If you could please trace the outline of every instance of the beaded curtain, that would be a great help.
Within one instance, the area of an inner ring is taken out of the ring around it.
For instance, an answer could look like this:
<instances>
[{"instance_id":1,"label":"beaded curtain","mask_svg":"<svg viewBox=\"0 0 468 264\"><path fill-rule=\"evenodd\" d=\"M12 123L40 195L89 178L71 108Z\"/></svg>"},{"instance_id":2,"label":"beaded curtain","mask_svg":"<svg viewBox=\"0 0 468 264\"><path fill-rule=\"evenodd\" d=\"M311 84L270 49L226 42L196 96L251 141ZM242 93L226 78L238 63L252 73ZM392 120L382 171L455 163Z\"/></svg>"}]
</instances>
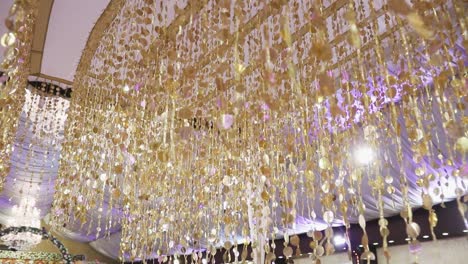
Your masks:
<instances>
[{"instance_id":1,"label":"beaded curtain","mask_svg":"<svg viewBox=\"0 0 468 264\"><path fill-rule=\"evenodd\" d=\"M462 199L466 192L468 138L466 134L466 40L461 32L466 32L463 1L386 1L340 0L332 1L285 0L237 1L224 0L186 1L136 0L119 2L115 16L100 38L88 40L97 46L83 56L77 73L65 136L58 184L52 215L56 225L77 225L98 237L109 235L112 228L122 228L121 257L130 259L190 253L194 262L201 257L198 250L207 249L213 256L220 247L230 250L234 245L252 243L255 263L270 263L279 253L291 258L296 245L299 220L306 217L314 259L334 252L332 226L359 222L364 232L362 242L367 260L372 258L365 229L365 220L378 218L385 250L389 231L385 217L399 212L406 222L411 243L418 244L419 226L412 219L411 208L422 206L428 210L431 227L436 225L437 217L431 208L434 203L457 197L461 212L467 211ZM287 245L283 252L276 252L269 239L284 235ZM246 250L236 255L243 261L248 257ZM324 237L318 231L320 224L326 229ZM364 161L357 153L364 152Z\"/></svg>"},{"instance_id":2,"label":"beaded curtain","mask_svg":"<svg viewBox=\"0 0 468 264\"><path fill-rule=\"evenodd\" d=\"M10 171L10 157L14 149L14 141L16 137L16 131L23 104L25 101L25 89L27 86L28 77L30 69L30 55L34 25L38 11L37 6L38 4L36 0L25 0L21 1L14 1L12 6L9 11L8 16L5 20L5 24L8 32L1 36L0 45L5 48L3 60L0 65L0 71L4 72L5 80L1 80L0 85L0 125L2 129L0 136L0 190L3 189L4 180Z\"/></svg>"}]
</instances>

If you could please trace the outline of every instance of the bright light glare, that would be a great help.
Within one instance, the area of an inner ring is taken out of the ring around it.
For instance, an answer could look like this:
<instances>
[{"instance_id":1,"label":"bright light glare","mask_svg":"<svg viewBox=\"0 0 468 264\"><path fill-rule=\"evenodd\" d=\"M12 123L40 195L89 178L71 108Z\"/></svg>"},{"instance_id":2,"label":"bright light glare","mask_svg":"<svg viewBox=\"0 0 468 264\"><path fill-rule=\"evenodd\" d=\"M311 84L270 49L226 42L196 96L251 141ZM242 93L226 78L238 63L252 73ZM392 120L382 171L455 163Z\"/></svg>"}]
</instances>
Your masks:
<instances>
[{"instance_id":1,"label":"bright light glare","mask_svg":"<svg viewBox=\"0 0 468 264\"><path fill-rule=\"evenodd\" d=\"M374 153L372 149L368 146L361 146L356 149L354 154L355 158L355 159L359 164L366 165L370 163L374 158Z\"/></svg>"},{"instance_id":2,"label":"bright light glare","mask_svg":"<svg viewBox=\"0 0 468 264\"><path fill-rule=\"evenodd\" d=\"M339 235L336 236L335 235L333 240L335 245L337 246L345 244L346 242L345 238Z\"/></svg>"}]
</instances>

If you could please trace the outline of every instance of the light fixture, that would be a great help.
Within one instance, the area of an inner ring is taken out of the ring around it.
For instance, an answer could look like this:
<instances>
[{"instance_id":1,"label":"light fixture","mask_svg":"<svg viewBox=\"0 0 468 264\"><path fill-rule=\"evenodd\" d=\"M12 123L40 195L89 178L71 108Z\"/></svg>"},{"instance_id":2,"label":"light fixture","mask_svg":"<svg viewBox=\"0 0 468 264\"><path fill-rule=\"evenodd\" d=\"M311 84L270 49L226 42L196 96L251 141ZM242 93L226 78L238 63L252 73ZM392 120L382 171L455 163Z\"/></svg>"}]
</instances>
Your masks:
<instances>
[{"instance_id":1,"label":"light fixture","mask_svg":"<svg viewBox=\"0 0 468 264\"><path fill-rule=\"evenodd\" d=\"M284 257L282 256L277 257L280 259L281 259Z\"/></svg>"},{"instance_id":2,"label":"light fixture","mask_svg":"<svg viewBox=\"0 0 468 264\"><path fill-rule=\"evenodd\" d=\"M335 245L337 246L342 245L346 243L346 239L342 236L340 235L336 235L333 240Z\"/></svg>"},{"instance_id":3,"label":"light fixture","mask_svg":"<svg viewBox=\"0 0 468 264\"><path fill-rule=\"evenodd\" d=\"M377 242L374 242L373 245L376 246L380 243Z\"/></svg>"},{"instance_id":4,"label":"light fixture","mask_svg":"<svg viewBox=\"0 0 468 264\"><path fill-rule=\"evenodd\" d=\"M360 146L355 150L354 155L356 162L362 165L366 165L370 163L371 163L374 158L374 154L373 149L366 145L361 145L363 146Z\"/></svg>"},{"instance_id":5,"label":"light fixture","mask_svg":"<svg viewBox=\"0 0 468 264\"><path fill-rule=\"evenodd\" d=\"M424 235L423 238L427 239L428 237L429 239L429 235Z\"/></svg>"},{"instance_id":6,"label":"light fixture","mask_svg":"<svg viewBox=\"0 0 468 264\"><path fill-rule=\"evenodd\" d=\"M462 231L465 233L468 233L468 229L466 229Z\"/></svg>"},{"instance_id":7,"label":"light fixture","mask_svg":"<svg viewBox=\"0 0 468 264\"><path fill-rule=\"evenodd\" d=\"M364 247L362 246L364 245L359 245L360 248Z\"/></svg>"},{"instance_id":8,"label":"light fixture","mask_svg":"<svg viewBox=\"0 0 468 264\"><path fill-rule=\"evenodd\" d=\"M410 241L410 238L405 238L405 241Z\"/></svg>"},{"instance_id":9,"label":"light fixture","mask_svg":"<svg viewBox=\"0 0 468 264\"><path fill-rule=\"evenodd\" d=\"M450 234L446 232L445 232L441 234L444 236L448 236Z\"/></svg>"},{"instance_id":10,"label":"light fixture","mask_svg":"<svg viewBox=\"0 0 468 264\"><path fill-rule=\"evenodd\" d=\"M396 242L393 240L389 240L388 243L392 244L392 243Z\"/></svg>"}]
</instances>

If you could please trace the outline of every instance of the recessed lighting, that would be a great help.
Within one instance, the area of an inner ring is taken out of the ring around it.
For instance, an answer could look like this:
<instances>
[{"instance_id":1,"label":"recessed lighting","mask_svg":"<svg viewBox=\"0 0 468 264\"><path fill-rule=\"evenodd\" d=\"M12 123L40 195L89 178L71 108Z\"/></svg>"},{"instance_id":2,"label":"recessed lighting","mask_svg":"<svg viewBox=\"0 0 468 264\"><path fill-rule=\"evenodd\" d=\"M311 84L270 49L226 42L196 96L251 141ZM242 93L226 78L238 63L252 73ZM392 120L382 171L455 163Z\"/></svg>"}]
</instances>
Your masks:
<instances>
[{"instance_id":1,"label":"recessed lighting","mask_svg":"<svg viewBox=\"0 0 468 264\"><path fill-rule=\"evenodd\" d=\"M396 241L392 240L389 240L388 243L394 243Z\"/></svg>"},{"instance_id":2,"label":"recessed lighting","mask_svg":"<svg viewBox=\"0 0 468 264\"><path fill-rule=\"evenodd\" d=\"M427 239L428 237L429 239L429 235L424 235L423 238Z\"/></svg>"},{"instance_id":3,"label":"recessed lighting","mask_svg":"<svg viewBox=\"0 0 468 264\"><path fill-rule=\"evenodd\" d=\"M359 245L360 248L364 247L362 246L364 245Z\"/></svg>"},{"instance_id":4,"label":"recessed lighting","mask_svg":"<svg viewBox=\"0 0 468 264\"><path fill-rule=\"evenodd\" d=\"M405 241L410 241L410 238L406 238Z\"/></svg>"},{"instance_id":5,"label":"recessed lighting","mask_svg":"<svg viewBox=\"0 0 468 264\"><path fill-rule=\"evenodd\" d=\"M337 236L334 236L333 240L334 244L338 246L341 245L345 244L346 242L345 238L344 237L340 235L335 235Z\"/></svg>"},{"instance_id":6,"label":"recessed lighting","mask_svg":"<svg viewBox=\"0 0 468 264\"><path fill-rule=\"evenodd\" d=\"M374 242L376 243L373 243L374 246L376 246L380 243Z\"/></svg>"},{"instance_id":7,"label":"recessed lighting","mask_svg":"<svg viewBox=\"0 0 468 264\"><path fill-rule=\"evenodd\" d=\"M278 258L282 259L283 257L284 256L279 256Z\"/></svg>"},{"instance_id":8,"label":"recessed lighting","mask_svg":"<svg viewBox=\"0 0 468 264\"><path fill-rule=\"evenodd\" d=\"M445 232L441 234L444 236L448 236L450 234L446 232Z\"/></svg>"}]
</instances>

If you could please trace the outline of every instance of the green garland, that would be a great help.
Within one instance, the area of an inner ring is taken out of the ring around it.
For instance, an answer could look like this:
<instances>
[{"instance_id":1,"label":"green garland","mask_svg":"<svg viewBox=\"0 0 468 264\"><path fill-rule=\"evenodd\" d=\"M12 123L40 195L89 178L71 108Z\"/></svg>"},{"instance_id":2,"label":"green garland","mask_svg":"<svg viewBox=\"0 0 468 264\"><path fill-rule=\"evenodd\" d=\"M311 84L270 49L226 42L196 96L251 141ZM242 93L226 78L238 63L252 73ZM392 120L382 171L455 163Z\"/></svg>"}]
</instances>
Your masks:
<instances>
[{"instance_id":1,"label":"green garland","mask_svg":"<svg viewBox=\"0 0 468 264\"><path fill-rule=\"evenodd\" d=\"M71 264L73 263L72 256L68 251L66 247L57 239L49 233L47 231L40 229L32 227L27 227L24 226L20 227L10 227L0 230L0 237L1 237L7 234L11 233L15 234L23 232L29 232L34 234L41 235L43 239L47 239L51 241L59 250L61 252L62 258L66 264Z\"/></svg>"},{"instance_id":2,"label":"green garland","mask_svg":"<svg viewBox=\"0 0 468 264\"><path fill-rule=\"evenodd\" d=\"M63 259L62 255L57 253L39 252L32 252L10 251L0 251L0 258L25 260L36 260L51 261L58 262L56 261L61 261Z\"/></svg>"}]
</instances>

